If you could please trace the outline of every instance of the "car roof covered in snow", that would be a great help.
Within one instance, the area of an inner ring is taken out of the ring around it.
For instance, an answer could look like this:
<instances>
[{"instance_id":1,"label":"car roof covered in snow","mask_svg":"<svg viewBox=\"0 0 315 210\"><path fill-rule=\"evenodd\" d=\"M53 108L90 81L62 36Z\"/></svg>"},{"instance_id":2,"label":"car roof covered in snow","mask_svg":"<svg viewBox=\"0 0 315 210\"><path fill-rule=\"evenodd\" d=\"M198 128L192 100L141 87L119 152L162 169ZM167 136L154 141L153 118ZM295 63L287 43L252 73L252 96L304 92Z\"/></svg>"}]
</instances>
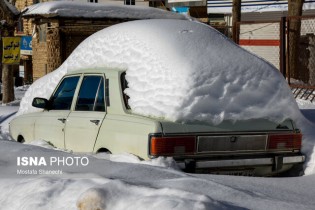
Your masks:
<instances>
[{"instance_id":1,"label":"car roof covered in snow","mask_svg":"<svg viewBox=\"0 0 315 210\"><path fill-rule=\"evenodd\" d=\"M198 22L183 20L137 20L115 25L102 30L89 37L78 46L61 66L51 74L34 83L34 94L39 95L38 89L44 91L46 87L51 87L50 91L45 91L43 95L49 95L62 76L68 72L84 68L97 68L102 67L126 69L126 79L129 85L125 92L130 98L128 102L134 113L145 116L152 116L168 120L180 122L195 121L214 124L218 124L225 120L237 121L262 118L280 122L288 118L294 119L294 115L297 111L297 105L285 80L278 70L269 63L238 46L229 39L214 29ZM25 111L29 110L29 106L25 106ZM55 85L47 85L50 81ZM39 88L41 82L44 88Z\"/></svg>"}]
</instances>

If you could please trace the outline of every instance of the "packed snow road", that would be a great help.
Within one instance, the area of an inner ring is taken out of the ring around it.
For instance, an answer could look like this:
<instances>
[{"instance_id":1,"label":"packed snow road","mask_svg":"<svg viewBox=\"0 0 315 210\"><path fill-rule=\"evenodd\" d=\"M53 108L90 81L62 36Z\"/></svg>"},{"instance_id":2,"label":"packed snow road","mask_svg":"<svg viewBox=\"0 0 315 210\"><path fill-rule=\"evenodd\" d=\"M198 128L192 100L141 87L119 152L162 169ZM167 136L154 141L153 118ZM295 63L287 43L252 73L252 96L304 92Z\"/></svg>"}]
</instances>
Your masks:
<instances>
[{"instance_id":1,"label":"packed snow road","mask_svg":"<svg viewBox=\"0 0 315 210\"><path fill-rule=\"evenodd\" d=\"M31 145L27 145L9 141L0 141L1 162L0 167L1 174L0 185L3 193L0 194L1 209L74 209L78 208L87 209L129 209L230 209L313 209L315 202L313 198L315 193L315 175L291 178L265 178L188 174L177 171L172 160L162 158L149 162L142 162L130 155L94 157L89 155L77 155L61 151ZM41 174L17 174L16 169L27 170L22 166L17 166L17 157L44 157L49 165L49 157L70 157L88 157L90 163L85 167L71 167L67 166L57 167L48 167L43 166L33 167L37 170L43 168L47 171L52 171L56 169L62 170L62 174L51 175ZM128 162L116 162L111 160L122 161Z\"/></svg>"}]
</instances>

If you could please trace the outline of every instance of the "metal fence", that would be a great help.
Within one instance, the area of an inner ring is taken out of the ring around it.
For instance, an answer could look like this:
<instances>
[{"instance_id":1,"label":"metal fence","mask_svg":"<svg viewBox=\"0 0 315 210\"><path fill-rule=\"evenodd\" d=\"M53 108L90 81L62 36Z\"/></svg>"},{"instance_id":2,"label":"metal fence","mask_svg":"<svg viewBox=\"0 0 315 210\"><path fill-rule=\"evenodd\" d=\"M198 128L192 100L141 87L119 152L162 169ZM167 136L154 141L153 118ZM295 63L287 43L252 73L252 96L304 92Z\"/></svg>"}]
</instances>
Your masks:
<instances>
[{"instance_id":1,"label":"metal fence","mask_svg":"<svg viewBox=\"0 0 315 210\"><path fill-rule=\"evenodd\" d=\"M286 32L287 44L287 74L290 84L296 84L310 86L315 86L315 17L305 17L288 17L286 22L287 34ZM294 48L297 48L296 55L292 52ZM294 33L300 28L300 33L298 34Z\"/></svg>"},{"instance_id":2,"label":"metal fence","mask_svg":"<svg viewBox=\"0 0 315 210\"><path fill-rule=\"evenodd\" d=\"M303 16L299 17L285 17L280 20L282 21L257 22L240 22L238 27L239 31L239 44L243 47L268 61L281 71L288 81L295 96L301 98L312 101L315 101L315 16Z\"/></svg>"}]
</instances>

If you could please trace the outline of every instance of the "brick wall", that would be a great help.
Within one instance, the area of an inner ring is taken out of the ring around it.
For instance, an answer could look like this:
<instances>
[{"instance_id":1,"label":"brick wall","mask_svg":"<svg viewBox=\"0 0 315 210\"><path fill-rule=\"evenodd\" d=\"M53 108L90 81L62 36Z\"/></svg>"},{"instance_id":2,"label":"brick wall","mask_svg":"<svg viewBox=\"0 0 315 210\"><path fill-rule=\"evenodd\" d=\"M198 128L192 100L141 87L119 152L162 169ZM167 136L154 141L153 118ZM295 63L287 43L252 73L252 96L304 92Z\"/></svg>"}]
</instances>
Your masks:
<instances>
[{"instance_id":1,"label":"brick wall","mask_svg":"<svg viewBox=\"0 0 315 210\"><path fill-rule=\"evenodd\" d=\"M31 5L33 4L33 0L16 0L16 1L15 5L18 10L21 11L26 7Z\"/></svg>"},{"instance_id":2,"label":"brick wall","mask_svg":"<svg viewBox=\"0 0 315 210\"><path fill-rule=\"evenodd\" d=\"M56 20L52 20L49 28L47 31L47 57L49 58L47 61L47 72L51 72L57 68L62 64L61 52L60 39L59 22Z\"/></svg>"},{"instance_id":3,"label":"brick wall","mask_svg":"<svg viewBox=\"0 0 315 210\"><path fill-rule=\"evenodd\" d=\"M20 11L24 10L27 7L33 5L33 1L35 0L16 0L15 7ZM23 31L25 35L32 35L34 24L33 25L32 20L29 20L23 19ZM42 2L49 1L51 0L42 0Z\"/></svg>"},{"instance_id":4,"label":"brick wall","mask_svg":"<svg viewBox=\"0 0 315 210\"><path fill-rule=\"evenodd\" d=\"M33 36L33 41L32 39L33 55L32 57L33 61L33 79L34 81L39 78L47 74L47 62L48 58L47 53L47 43L45 42L41 42L39 39L39 35L37 31L35 36Z\"/></svg>"},{"instance_id":5,"label":"brick wall","mask_svg":"<svg viewBox=\"0 0 315 210\"><path fill-rule=\"evenodd\" d=\"M24 10L27 7L33 4L33 0L17 0L15 4L15 7L20 11ZM24 34L29 35L33 34L32 33L33 26L31 21L29 20L25 20L24 18L23 23L23 30Z\"/></svg>"}]
</instances>

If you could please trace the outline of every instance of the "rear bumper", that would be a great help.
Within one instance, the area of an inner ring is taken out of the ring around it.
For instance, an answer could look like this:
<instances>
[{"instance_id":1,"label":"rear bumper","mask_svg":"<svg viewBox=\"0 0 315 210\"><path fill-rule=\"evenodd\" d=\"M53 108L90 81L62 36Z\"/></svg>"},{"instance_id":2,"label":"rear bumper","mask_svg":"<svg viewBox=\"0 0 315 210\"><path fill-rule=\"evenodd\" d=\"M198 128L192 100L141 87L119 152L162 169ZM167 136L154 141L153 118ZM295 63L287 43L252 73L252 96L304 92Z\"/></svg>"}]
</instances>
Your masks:
<instances>
[{"instance_id":1,"label":"rear bumper","mask_svg":"<svg viewBox=\"0 0 315 210\"><path fill-rule=\"evenodd\" d=\"M214 160L197 160L189 159L181 161L177 161L179 168L188 172L193 172L199 169L210 169L212 168L218 170L222 169L223 170L227 168L234 169L243 168L247 168L252 167L250 168L263 167L271 167L273 172L278 172L283 171L283 166L288 165L293 165L305 162L305 155L295 155L293 156L278 156L262 158L254 158L236 159Z\"/></svg>"}]
</instances>

